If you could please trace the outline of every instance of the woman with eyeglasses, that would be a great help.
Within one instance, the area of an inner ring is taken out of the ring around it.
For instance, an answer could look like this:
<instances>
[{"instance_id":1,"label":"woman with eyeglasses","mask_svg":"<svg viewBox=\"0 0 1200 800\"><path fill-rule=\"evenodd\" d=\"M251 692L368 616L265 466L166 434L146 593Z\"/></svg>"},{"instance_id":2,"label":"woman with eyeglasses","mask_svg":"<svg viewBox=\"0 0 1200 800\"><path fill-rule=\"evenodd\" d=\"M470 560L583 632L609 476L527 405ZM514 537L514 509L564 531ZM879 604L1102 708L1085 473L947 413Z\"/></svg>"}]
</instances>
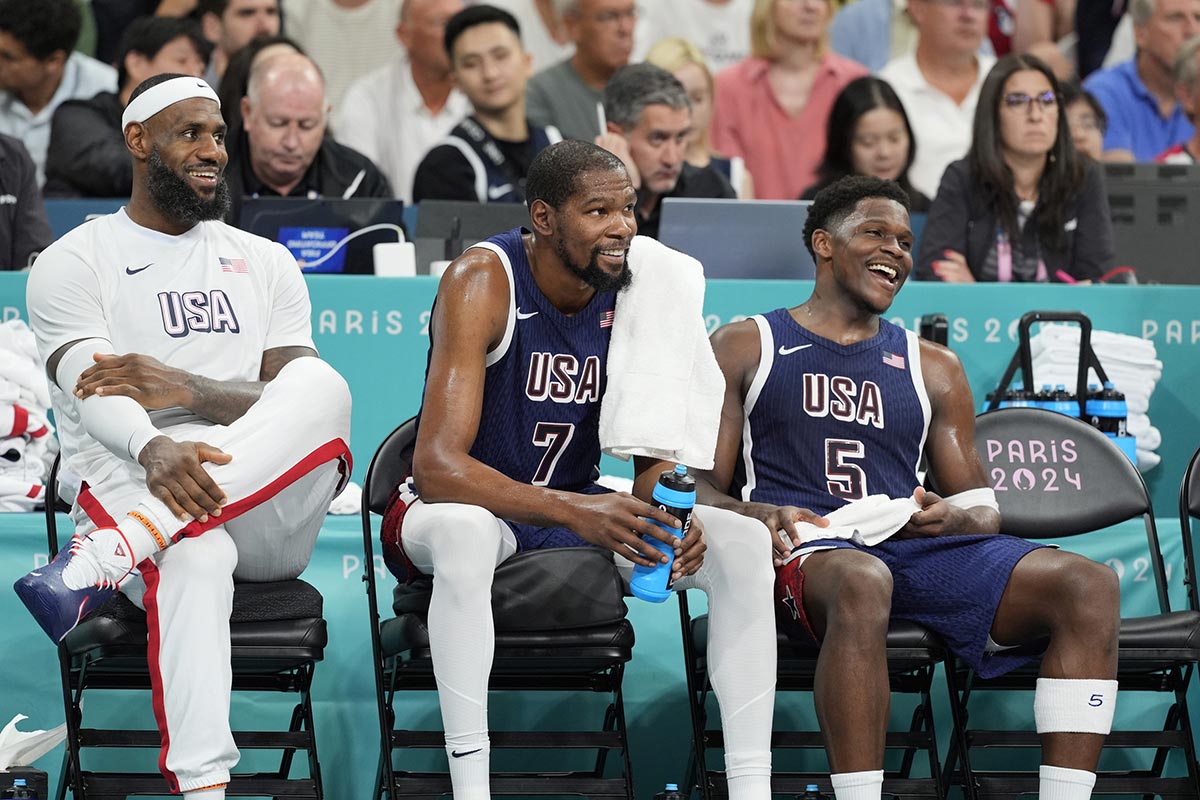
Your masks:
<instances>
[{"instance_id":1,"label":"woman with eyeglasses","mask_svg":"<svg viewBox=\"0 0 1200 800\"><path fill-rule=\"evenodd\" d=\"M1098 164L1080 156L1073 145L1057 81L1047 64L1028 54L1006 56L996 63L982 86L973 125L973 141L967 156L946 168L922 236L916 267L917 279L938 279L948 282L1009 281L1074 283L1096 280L1114 267L1115 259L1109 208Z\"/></svg>"}]
</instances>

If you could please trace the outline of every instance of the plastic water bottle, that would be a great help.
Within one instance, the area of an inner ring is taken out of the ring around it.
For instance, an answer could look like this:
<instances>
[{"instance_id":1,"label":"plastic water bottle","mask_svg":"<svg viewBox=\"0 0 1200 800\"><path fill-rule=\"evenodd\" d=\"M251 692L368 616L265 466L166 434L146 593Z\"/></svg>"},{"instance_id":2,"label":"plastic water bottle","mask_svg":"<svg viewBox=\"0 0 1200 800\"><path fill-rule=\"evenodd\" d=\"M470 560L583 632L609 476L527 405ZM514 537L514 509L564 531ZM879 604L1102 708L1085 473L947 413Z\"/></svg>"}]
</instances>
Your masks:
<instances>
[{"instance_id":1,"label":"plastic water bottle","mask_svg":"<svg viewBox=\"0 0 1200 800\"><path fill-rule=\"evenodd\" d=\"M1057 384L1050 396L1049 401L1044 407L1050 410L1070 416L1078 417L1078 402L1074 393L1069 392L1064 384Z\"/></svg>"},{"instance_id":2,"label":"plastic water bottle","mask_svg":"<svg viewBox=\"0 0 1200 800\"><path fill-rule=\"evenodd\" d=\"M808 784L803 795L799 796L798 800L826 800L826 796L820 793L818 785L814 784Z\"/></svg>"},{"instance_id":3,"label":"plastic water bottle","mask_svg":"<svg viewBox=\"0 0 1200 800\"><path fill-rule=\"evenodd\" d=\"M687 467L681 464L672 469L662 472L652 494L654 502L658 507L679 519L682 524L679 530L654 522L672 535L684 540L688 534L692 512L695 502L695 480L687 472ZM661 603L673 594L668 585L674 560L674 547L649 536L643 536L644 540L668 556L669 561L650 567L636 565L630 583L631 592L637 597L646 601Z\"/></svg>"},{"instance_id":4,"label":"plastic water bottle","mask_svg":"<svg viewBox=\"0 0 1200 800\"><path fill-rule=\"evenodd\" d=\"M1117 390L1111 381L1106 381L1102 389L1089 397L1086 406L1088 421L1112 440L1136 465L1136 438L1127 434L1127 405L1124 394Z\"/></svg>"},{"instance_id":5,"label":"plastic water bottle","mask_svg":"<svg viewBox=\"0 0 1200 800\"><path fill-rule=\"evenodd\" d=\"M14 779L11 789L4 790L3 795L4 798L37 798L37 794L27 786L27 780L23 778Z\"/></svg>"},{"instance_id":6,"label":"plastic water bottle","mask_svg":"<svg viewBox=\"0 0 1200 800\"><path fill-rule=\"evenodd\" d=\"M654 796L654 800L683 800L683 795L679 792L678 785L674 783L667 783L663 791Z\"/></svg>"}]
</instances>

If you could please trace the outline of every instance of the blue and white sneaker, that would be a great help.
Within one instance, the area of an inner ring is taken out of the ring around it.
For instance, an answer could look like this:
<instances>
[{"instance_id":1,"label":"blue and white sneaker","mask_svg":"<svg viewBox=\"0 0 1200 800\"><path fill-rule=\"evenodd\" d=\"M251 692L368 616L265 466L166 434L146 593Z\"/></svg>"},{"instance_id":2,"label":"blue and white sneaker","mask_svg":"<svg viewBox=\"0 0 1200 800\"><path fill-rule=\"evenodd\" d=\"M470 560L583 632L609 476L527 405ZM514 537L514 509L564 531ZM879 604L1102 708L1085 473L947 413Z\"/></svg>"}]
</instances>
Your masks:
<instances>
[{"instance_id":1,"label":"blue and white sneaker","mask_svg":"<svg viewBox=\"0 0 1200 800\"><path fill-rule=\"evenodd\" d=\"M127 578L136 573L133 554L124 535L117 527L95 529L88 534L74 536L49 564L29 573L14 584L16 593L39 624L55 643L59 642L88 615L108 602Z\"/></svg>"}]
</instances>

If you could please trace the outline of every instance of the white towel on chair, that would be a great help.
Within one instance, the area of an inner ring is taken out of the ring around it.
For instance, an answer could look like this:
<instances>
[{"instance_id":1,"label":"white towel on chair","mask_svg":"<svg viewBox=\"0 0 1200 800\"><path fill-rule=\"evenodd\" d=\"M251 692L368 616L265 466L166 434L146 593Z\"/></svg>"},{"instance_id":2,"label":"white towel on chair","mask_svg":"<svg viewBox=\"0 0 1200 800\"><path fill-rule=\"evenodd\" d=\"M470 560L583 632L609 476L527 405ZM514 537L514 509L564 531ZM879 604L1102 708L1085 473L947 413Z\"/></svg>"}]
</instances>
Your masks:
<instances>
[{"instance_id":1,"label":"white towel on chair","mask_svg":"<svg viewBox=\"0 0 1200 800\"><path fill-rule=\"evenodd\" d=\"M618 294L608 357L606 390L602 402L599 434L603 451L624 460L639 455L678 462L698 469L712 468L725 384L708 339L703 316L704 280L701 262L647 237L635 236L628 255L633 282Z\"/></svg>"}]
</instances>

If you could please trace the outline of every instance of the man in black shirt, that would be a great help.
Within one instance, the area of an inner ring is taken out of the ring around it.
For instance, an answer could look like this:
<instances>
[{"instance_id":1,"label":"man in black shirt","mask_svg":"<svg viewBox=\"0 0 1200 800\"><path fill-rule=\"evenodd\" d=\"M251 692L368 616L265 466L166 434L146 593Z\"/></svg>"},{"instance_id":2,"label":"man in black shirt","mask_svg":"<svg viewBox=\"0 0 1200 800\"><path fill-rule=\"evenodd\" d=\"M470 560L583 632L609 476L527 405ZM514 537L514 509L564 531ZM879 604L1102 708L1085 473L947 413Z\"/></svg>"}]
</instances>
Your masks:
<instances>
[{"instance_id":1,"label":"man in black shirt","mask_svg":"<svg viewBox=\"0 0 1200 800\"><path fill-rule=\"evenodd\" d=\"M684 159L691 127L691 105L685 89L669 72L647 63L624 66L614 74L604 90L604 107L608 132L596 138L596 144L606 148L622 159L637 191L637 215L638 234L657 238L663 197L718 198L734 198L736 194L726 177L711 166L699 168L687 164Z\"/></svg>"},{"instance_id":2,"label":"man in black shirt","mask_svg":"<svg viewBox=\"0 0 1200 800\"><path fill-rule=\"evenodd\" d=\"M453 129L447 139L429 152L417 168L413 190L414 201L433 199L490 202L524 202L524 180L533 157L543 148L562 139L555 127L535 127L526 119L525 90L533 61L522 45L518 23L510 13L492 6L479 5L466 8L447 21L444 40L456 85L471 102L474 113Z\"/></svg>"},{"instance_id":3,"label":"man in black shirt","mask_svg":"<svg viewBox=\"0 0 1200 800\"><path fill-rule=\"evenodd\" d=\"M227 221L237 225L244 196L274 196L310 198L330 197L335 198L394 197L387 179L369 159L325 135L329 108L325 95L324 79L316 65L306 56L296 53L279 53L252 67L247 94L242 100L244 134L227 143L229 159L226 175L233 201Z\"/></svg>"},{"instance_id":4,"label":"man in black shirt","mask_svg":"<svg viewBox=\"0 0 1200 800\"><path fill-rule=\"evenodd\" d=\"M29 267L38 253L50 244L53 238L37 183L34 162L19 139L0 134L0 270L20 270Z\"/></svg>"}]
</instances>

